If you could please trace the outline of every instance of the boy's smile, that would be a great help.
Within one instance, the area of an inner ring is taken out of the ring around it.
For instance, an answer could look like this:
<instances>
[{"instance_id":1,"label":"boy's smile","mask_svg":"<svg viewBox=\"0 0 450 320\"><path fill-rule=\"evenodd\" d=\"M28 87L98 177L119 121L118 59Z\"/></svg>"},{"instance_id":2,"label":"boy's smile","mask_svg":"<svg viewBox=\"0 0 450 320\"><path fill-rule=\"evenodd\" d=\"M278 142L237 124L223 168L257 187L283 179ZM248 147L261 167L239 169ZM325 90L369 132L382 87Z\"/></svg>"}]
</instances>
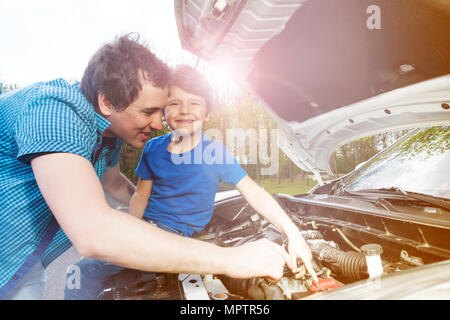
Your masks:
<instances>
[{"instance_id":1,"label":"boy's smile","mask_svg":"<svg viewBox=\"0 0 450 320\"><path fill-rule=\"evenodd\" d=\"M196 133L201 132L203 122L208 121L208 116L206 110L206 106L205 99L200 96L187 92L178 87L172 86L169 91L169 96L167 105L164 111L165 115L165 119L172 130L183 131L180 133L193 135Z\"/></svg>"}]
</instances>

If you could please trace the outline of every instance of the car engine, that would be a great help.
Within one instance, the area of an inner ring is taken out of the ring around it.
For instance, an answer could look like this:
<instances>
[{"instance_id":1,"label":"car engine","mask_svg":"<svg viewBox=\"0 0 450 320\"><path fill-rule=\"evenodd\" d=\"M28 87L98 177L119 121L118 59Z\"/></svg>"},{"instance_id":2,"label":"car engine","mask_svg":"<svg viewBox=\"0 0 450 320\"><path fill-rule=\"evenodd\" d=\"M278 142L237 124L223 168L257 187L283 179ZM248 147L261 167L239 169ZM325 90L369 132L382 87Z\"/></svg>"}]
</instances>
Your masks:
<instances>
[{"instance_id":1,"label":"car engine","mask_svg":"<svg viewBox=\"0 0 450 320\"><path fill-rule=\"evenodd\" d=\"M325 206L317 206L309 205L299 199L279 194L276 199L297 226L311 249L313 256L313 266L319 278L319 283L314 283L309 273L298 280L286 266L282 279L274 281L265 278L235 279L222 275L154 274L131 270L113 277L100 295L98 299L189 299L238 300L282 300L301 299L325 291L330 291L363 280L373 278L373 271L378 268L378 275L393 273L450 258L450 249L433 244L436 242L443 243L441 239L448 239L448 229L432 228L380 217L365 216L363 212L332 209ZM224 247L237 246L264 238L271 240L286 248L288 240L277 228L253 210L241 196L216 203L216 208L212 219L203 231L194 238ZM405 235L398 231L407 229Z\"/></svg>"},{"instance_id":2,"label":"car engine","mask_svg":"<svg viewBox=\"0 0 450 320\"><path fill-rule=\"evenodd\" d=\"M369 278L368 268L366 256L363 251L353 245L356 250L343 250L336 241L326 240L316 224L312 222L306 225L297 219L297 215L290 218L296 221L302 235L310 247L313 254L313 266L319 278L320 286L314 285L312 278L309 274L297 280L288 267L285 267L284 275L280 280L275 282L264 278L240 279L235 279L224 276L217 276L227 290L226 297L234 299L273 300L299 299L317 292L332 290L350 283ZM197 238L207 241L211 241L221 246L238 246L242 244L264 238L271 240L287 248L287 238L274 226L251 209L244 205L243 210L241 219L232 218L235 224L219 224L211 223L212 227ZM388 273L410 268L411 264L405 262L392 263L387 261L382 261L383 272ZM410 257L408 261L413 262L417 265L423 264L420 258ZM350 240L338 229L343 241L349 244ZM380 245L368 244L371 246L382 250ZM404 255L408 256L406 250Z\"/></svg>"}]
</instances>

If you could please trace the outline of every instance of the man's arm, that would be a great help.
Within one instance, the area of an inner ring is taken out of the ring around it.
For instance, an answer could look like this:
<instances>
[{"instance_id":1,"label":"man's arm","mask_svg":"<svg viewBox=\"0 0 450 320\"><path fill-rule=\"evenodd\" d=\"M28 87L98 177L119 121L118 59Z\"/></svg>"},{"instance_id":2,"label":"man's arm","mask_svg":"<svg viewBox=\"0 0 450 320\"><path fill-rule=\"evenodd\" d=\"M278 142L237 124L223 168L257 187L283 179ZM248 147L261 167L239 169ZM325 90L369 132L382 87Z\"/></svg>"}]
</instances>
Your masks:
<instances>
[{"instance_id":1,"label":"man's arm","mask_svg":"<svg viewBox=\"0 0 450 320\"><path fill-rule=\"evenodd\" d=\"M311 263L312 255L309 247L301 235L298 229L285 212L272 196L254 182L250 177L247 176L237 183L236 187L243 195L248 202L255 210L266 218L280 230L287 235L289 242L289 251L291 263L295 265L297 257L300 257L303 261L307 270L313 277L315 281L319 281ZM294 273L298 272L302 268L294 268Z\"/></svg>"},{"instance_id":2,"label":"man's arm","mask_svg":"<svg viewBox=\"0 0 450 320\"><path fill-rule=\"evenodd\" d=\"M234 248L222 248L209 243L176 235L163 230L123 212L110 208L106 202L101 185L90 162L85 158L74 154L62 153L53 153L35 158L31 162L36 181L45 200L58 222L82 256L95 258L129 268L157 272L209 274L223 274L238 278L261 277L281 278L286 261L292 267L285 249L270 241L262 240Z\"/></svg>"},{"instance_id":3,"label":"man's arm","mask_svg":"<svg viewBox=\"0 0 450 320\"><path fill-rule=\"evenodd\" d=\"M132 182L121 173L120 170L119 163L117 165L108 169L104 174L102 178L102 185L105 191L109 193L113 198L122 203L126 205L129 205L131 199L136 189Z\"/></svg>"},{"instance_id":4,"label":"man's arm","mask_svg":"<svg viewBox=\"0 0 450 320\"><path fill-rule=\"evenodd\" d=\"M142 218L144 214L146 208L151 194L153 184L152 180L139 179L137 187L135 192L131 199L129 209L129 213L139 218Z\"/></svg>"}]
</instances>

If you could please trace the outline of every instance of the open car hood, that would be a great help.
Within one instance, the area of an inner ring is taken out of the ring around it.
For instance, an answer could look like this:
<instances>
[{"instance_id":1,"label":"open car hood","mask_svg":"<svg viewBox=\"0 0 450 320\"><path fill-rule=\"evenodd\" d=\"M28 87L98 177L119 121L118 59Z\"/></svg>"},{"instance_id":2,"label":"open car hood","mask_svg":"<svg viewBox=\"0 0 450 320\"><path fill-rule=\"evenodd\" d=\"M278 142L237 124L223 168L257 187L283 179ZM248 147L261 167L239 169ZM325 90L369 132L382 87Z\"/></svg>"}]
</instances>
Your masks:
<instances>
[{"instance_id":1,"label":"open car hood","mask_svg":"<svg viewBox=\"0 0 450 320\"><path fill-rule=\"evenodd\" d=\"M329 157L339 146L359 138L390 130L450 123L450 2L445 0L251 0L175 0L175 10L178 30L183 48L211 63L226 66L237 81L256 96L278 123L280 131L280 147L293 162L303 170L314 172L317 178L320 171L331 173Z\"/></svg>"}]
</instances>

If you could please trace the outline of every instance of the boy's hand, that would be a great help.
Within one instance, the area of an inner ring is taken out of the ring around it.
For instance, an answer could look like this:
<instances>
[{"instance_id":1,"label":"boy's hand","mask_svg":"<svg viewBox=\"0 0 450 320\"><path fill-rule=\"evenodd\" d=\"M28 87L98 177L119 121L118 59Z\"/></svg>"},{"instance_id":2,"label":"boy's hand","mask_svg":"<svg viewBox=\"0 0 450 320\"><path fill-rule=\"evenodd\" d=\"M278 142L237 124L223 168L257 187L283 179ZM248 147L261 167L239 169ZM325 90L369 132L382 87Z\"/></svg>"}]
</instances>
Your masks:
<instances>
[{"instance_id":1,"label":"boy's hand","mask_svg":"<svg viewBox=\"0 0 450 320\"><path fill-rule=\"evenodd\" d=\"M318 278L314 270L311 262L312 258L311 250L306 242L297 229L288 235L288 248L290 263L295 268L291 268L293 273L296 274L296 279L304 276L305 272L305 268L312 276L314 281L318 283ZM301 259L304 265L298 266L297 263L297 258Z\"/></svg>"},{"instance_id":2,"label":"boy's hand","mask_svg":"<svg viewBox=\"0 0 450 320\"><path fill-rule=\"evenodd\" d=\"M286 213L272 196L254 182L250 177L246 176L240 182L236 184L236 188L242 193L247 201L255 210L257 212L263 216L287 235L289 240L288 249L290 255L287 261L288 266L295 274L301 271L303 269L297 267L297 257L301 258L307 270L313 277L314 281L319 281L311 263L312 255L309 247L301 235L298 229L293 223Z\"/></svg>"}]
</instances>

